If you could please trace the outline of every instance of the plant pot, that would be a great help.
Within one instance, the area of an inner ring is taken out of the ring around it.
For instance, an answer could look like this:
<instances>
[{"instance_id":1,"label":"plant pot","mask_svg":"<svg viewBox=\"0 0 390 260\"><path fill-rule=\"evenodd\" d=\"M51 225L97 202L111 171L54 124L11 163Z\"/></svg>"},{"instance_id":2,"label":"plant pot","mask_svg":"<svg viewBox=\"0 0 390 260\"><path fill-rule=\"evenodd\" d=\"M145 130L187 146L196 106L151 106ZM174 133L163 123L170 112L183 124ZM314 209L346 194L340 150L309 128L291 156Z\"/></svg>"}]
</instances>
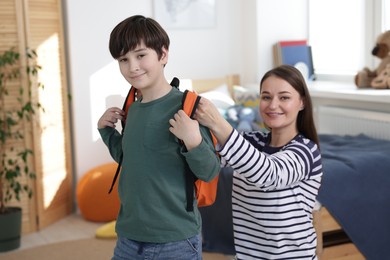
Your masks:
<instances>
[{"instance_id":1,"label":"plant pot","mask_svg":"<svg viewBox=\"0 0 390 260\"><path fill-rule=\"evenodd\" d=\"M3 252L15 249L20 247L21 233L21 222L22 216L21 212L22 212L21 208L17 207L7 207L5 214L0 214L0 252Z\"/></svg>"}]
</instances>

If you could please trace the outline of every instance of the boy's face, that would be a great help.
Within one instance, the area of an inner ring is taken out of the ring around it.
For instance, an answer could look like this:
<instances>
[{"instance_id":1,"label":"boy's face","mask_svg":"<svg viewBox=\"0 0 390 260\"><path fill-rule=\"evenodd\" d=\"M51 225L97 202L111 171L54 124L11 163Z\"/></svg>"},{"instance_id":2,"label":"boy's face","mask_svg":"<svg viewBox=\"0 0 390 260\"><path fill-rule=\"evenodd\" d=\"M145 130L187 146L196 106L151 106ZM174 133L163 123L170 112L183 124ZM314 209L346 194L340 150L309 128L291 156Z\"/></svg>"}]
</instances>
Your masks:
<instances>
[{"instance_id":1,"label":"boy's face","mask_svg":"<svg viewBox=\"0 0 390 260\"><path fill-rule=\"evenodd\" d=\"M164 74L163 69L168 60L168 51L164 49L163 50L160 60L155 50L146 47L142 41L135 49L131 50L127 53L118 58L119 65L121 73L124 77L130 84L136 88L141 90L145 90L157 87L164 78Z\"/></svg>"}]
</instances>

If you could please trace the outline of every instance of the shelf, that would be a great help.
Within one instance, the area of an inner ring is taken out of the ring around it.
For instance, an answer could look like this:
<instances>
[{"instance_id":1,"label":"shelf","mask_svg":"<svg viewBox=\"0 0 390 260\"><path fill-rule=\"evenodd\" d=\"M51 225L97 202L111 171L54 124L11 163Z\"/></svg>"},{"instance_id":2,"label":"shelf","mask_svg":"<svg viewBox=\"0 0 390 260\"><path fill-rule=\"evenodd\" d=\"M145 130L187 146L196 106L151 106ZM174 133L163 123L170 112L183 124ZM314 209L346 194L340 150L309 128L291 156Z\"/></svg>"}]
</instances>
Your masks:
<instances>
[{"instance_id":1,"label":"shelf","mask_svg":"<svg viewBox=\"0 0 390 260\"><path fill-rule=\"evenodd\" d=\"M309 81L308 84L309 91L312 98L329 98L343 100L361 101L383 103L390 103L390 89L371 89L373 88L360 89L355 86L353 82L349 82L323 81Z\"/></svg>"}]
</instances>

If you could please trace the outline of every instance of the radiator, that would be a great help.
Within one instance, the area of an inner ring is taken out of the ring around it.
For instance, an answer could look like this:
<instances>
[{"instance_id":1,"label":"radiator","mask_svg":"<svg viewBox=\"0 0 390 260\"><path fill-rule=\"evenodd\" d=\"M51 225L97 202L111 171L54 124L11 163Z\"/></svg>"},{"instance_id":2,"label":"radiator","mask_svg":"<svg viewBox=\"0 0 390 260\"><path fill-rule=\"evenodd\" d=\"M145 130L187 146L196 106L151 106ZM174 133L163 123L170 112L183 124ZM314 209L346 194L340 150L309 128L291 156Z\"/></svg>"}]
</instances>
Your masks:
<instances>
[{"instance_id":1,"label":"radiator","mask_svg":"<svg viewBox=\"0 0 390 260\"><path fill-rule=\"evenodd\" d=\"M353 135L364 134L373 138L390 140L390 113L373 111L329 106L319 106L316 112L317 114L317 127L318 133L325 134Z\"/></svg>"}]
</instances>

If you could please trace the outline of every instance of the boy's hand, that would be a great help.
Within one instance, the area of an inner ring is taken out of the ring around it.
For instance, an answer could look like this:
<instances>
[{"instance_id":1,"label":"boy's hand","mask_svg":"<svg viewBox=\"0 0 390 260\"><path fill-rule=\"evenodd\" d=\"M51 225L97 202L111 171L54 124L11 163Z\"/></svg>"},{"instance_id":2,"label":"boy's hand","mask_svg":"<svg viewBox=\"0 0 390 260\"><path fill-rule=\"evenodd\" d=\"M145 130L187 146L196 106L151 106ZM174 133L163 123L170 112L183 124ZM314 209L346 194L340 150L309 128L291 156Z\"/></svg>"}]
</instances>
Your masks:
<instances>
[{"instance_id":1,"label":"boy's hand","mask_svg":"<svg viewBox=\"0 0 390 260\"><path fill-rule=\"evenodd\" d=\"M188 151L198 146L202 142L202 137L200 133L199 124L196 120L192 120L183 110L179 110L174 116L174 118L170 119L169 122L171 126L169 129L177 138L183 141Z\"/></svg>"},{"instance_id":2,"label":"boy's hand","mask_svg":"<svg viewBox=\"0 0 390 260\"><path fill-rule=\"evenodd\" d=\"M124 116L124 111L116 107L111 107L106 110L101 117L98 122L98 127L99 129L107 127L110 127L115 128L115 124L119 121L117 120L122 120Z\"/></svg>"}]
</instances>

